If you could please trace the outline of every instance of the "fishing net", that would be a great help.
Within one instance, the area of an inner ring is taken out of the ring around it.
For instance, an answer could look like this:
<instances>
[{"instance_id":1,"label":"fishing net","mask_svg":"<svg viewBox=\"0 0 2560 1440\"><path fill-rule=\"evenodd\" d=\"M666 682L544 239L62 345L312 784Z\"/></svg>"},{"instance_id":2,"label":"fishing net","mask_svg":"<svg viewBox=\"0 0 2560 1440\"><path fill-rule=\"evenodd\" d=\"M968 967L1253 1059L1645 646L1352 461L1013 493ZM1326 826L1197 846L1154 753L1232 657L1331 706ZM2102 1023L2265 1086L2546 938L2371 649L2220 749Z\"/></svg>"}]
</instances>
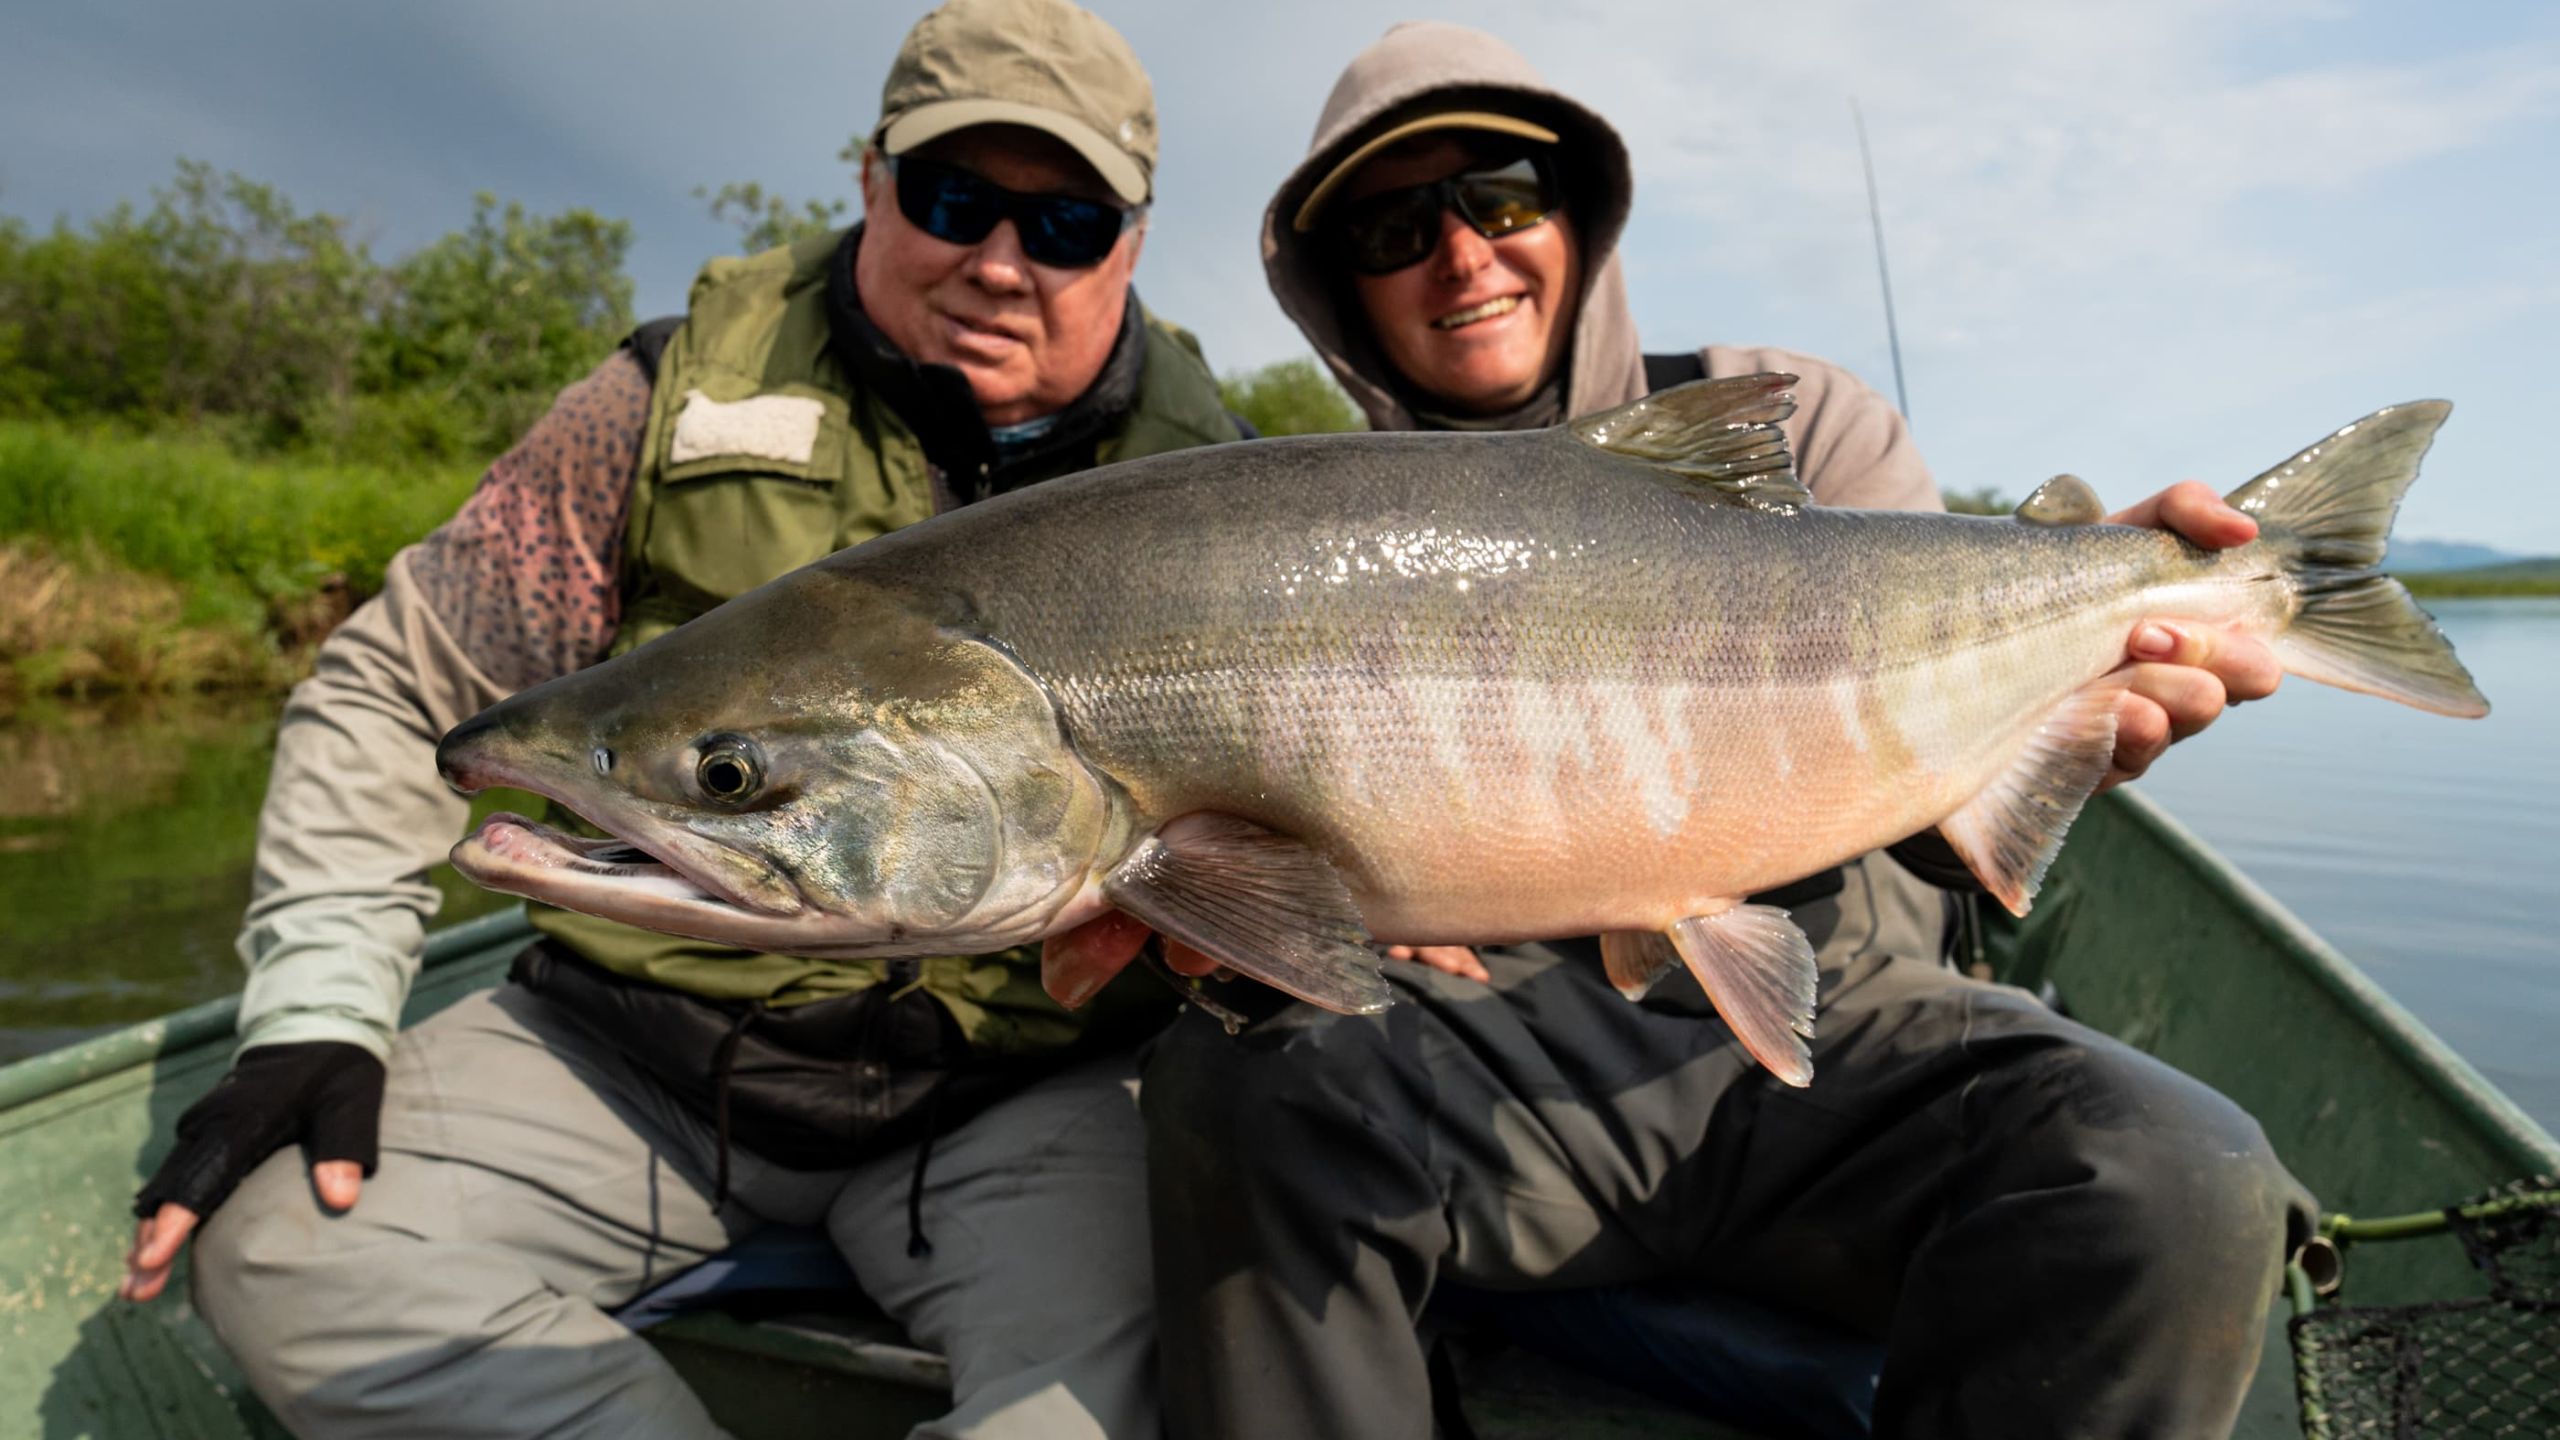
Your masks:
<instances>
[{"instance_id":1,"label":"fishing net","mask_svg":"<svg viewBox=\"0 0 2560 1440\"><path fill-rule=\"evenodd\" d=\"M2516 1182L2439 1214L2379 1222L2344 1222L2326 1228L2335 1242L2393 1240L2451 1230L2490 1286L2487 1297L2396 1306L2315 1305L2301 1270L2294 1271L2296 1313L2290 1327L2305 1434L2311 1440L2500 1437L2560 1437L2560 1179Z\"/></svg>"}]
</instances>

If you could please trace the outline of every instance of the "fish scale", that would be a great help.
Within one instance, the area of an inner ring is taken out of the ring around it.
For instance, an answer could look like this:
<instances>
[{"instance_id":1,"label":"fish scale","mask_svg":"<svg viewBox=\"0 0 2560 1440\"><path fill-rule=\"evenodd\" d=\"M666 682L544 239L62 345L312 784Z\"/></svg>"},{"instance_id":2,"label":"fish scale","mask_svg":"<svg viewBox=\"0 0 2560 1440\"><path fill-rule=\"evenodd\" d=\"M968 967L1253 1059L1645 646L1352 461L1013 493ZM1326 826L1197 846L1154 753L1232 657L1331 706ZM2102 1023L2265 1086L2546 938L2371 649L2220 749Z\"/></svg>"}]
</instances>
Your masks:
<instances>
[{"instance_id":1,"label":"fish scale","mask_svg":"<svg viewBox=\"0 0 2560 1440\"><path fill-rule=\"evenodd\" d=\"M513 783L551 795L666 864L642 886L530 821L499 817L454 856L472 878L608 917L773 952L839 956L973 952L1044 938L1051 991L1074 1004L1130 959L1140 931L1105 919L1114 909L1312 1002L1361 1011L1387 1003L1369 942L1477 943L1599 933L1611 978L1632 995L1685 963L1753 1054L1792 1084L1809 1080L1813 952L1784 914L1744 899L1935 825L2001 901L2023 912L2073 816L2107 771L2128 630L2151 615L2262 635L2292 672L2460 716L2487 708L2425 614L2377 569L2392 513L2446 407L2429 401L2369 416L2232 493L2263 522L2259 541L2209 554L2163 532L2102 524L2086 486L2057 477L2006 520L1813 508L1784 451L1785 376L1682 386L1552 432L1303 437L1168 454L1025 488L838 553L617 659L510 699L447 737L439 760L458 785ZM717 801L690 776L712 754L727 768ZM609 775L566 762L602 745L624 758Z\"/></svg>"}]
</instances>

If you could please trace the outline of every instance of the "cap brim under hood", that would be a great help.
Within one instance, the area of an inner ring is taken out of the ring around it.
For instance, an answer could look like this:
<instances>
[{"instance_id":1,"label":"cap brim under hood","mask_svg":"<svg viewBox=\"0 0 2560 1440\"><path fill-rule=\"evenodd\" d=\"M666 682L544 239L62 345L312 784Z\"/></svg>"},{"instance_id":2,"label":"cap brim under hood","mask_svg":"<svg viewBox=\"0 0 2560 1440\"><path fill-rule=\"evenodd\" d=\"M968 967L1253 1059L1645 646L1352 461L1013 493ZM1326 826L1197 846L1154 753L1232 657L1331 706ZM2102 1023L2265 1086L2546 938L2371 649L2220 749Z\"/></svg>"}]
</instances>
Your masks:
<instances>
[{"instance_id":1,"label":"cap brim under hood","mask_svg":"<svg viewBox=\"0 0 2560 1440\"><path fill-rule=\"evenodd\" d=\"M1627 151L1617 132L1596 113L1552 89L1508 44L1480 31L1438 21L1399 24L1350 62L1325 103L1306 156L1283 182L1263 217L1263 256L1273 294L1377 429L1414 429L1421 425L1348 300L1348 289L1327 266L1322 233L1299 233L1292 224L1307 196L1353 151L1374 134L1423 114L1442 110L1487 110L1519 116L1556 131L1572 220L1582 245L1584 278L1568 360L1567 415L1578 415L1630 401L1643 392L1642 357L1615 247L1631 207L1633 182Z\"/></svg>"}]
</instances>

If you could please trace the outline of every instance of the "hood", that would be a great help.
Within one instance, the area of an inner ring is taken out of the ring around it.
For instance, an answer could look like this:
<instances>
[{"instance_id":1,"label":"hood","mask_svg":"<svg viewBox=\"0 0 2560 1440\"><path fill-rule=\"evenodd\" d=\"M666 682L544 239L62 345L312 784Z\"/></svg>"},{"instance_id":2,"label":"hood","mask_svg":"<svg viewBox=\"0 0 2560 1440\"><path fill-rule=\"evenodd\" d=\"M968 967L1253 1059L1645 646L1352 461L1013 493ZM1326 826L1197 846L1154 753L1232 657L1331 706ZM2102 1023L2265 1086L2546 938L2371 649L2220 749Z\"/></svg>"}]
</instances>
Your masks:
<instances>
[{"instance_id":1,"label":"hood","mask_svg":"<svg viewBox=\"0 0 2560 1440\"><path fill-rule=\"evenodd\" d=\"M1291 223L1308 193L1363 140L1417 114L1450 109L1481 109L1519 115L1557 131L1570 218L1582 244L1584 284L1567 361L1566 415L1580 415L1625 403L1645 393L1641 351L1615 248L1631 206L1633 183L1626 147L1614 128L1594 112L1549 87L1520 53L1485 32L1439 21L1400 24L1350 61L1322 108L1306 157L1280 186L1264 217L1263 252L1269 285L1281 305L1378 430L1417 429L1426 425L1369 338L1367 328L1345 286L1327 273L1317 236L1297 234Z\"/></svg>"}]
</instances>

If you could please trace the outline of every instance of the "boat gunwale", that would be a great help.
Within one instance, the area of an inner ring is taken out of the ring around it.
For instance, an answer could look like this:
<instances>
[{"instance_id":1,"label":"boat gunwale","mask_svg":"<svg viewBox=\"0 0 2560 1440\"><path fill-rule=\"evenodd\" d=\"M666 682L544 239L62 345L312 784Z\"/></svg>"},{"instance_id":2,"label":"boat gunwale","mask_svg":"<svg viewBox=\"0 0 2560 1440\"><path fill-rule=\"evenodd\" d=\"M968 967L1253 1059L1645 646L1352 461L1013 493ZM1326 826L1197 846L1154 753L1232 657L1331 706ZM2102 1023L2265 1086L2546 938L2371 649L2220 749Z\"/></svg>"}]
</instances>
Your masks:
<instances>
[{"instance_id":1,"label":"boat gunwale","mask_svg":"<svg viewBox=\"0 0 2560 1440\"><path fill-rule=\"evenodd\" d=\"M2113 792L2133 822L2148 828L2196 877L2246 914L2390 1052L2478 1130L2495 1141L2521 1175L2560 1174L2560 1141L2354 962L2160 804L2134 786Z\"/></svg>"},{"instance_id":2,"label":"boat gunwale","mask_svg":"<svg viewBox=\"0 0 2560 1440\"><path fill-rule=\"evenodd\" d=\"M242 997L235 994L0 1066L0 1117L24 1105L230 1037L236 1030ZM533 932L521 906L431 932L425 940L416 987L427 984L433 971L482 954L498 945L532 938Z\"/></svg>"}]
</instances>

